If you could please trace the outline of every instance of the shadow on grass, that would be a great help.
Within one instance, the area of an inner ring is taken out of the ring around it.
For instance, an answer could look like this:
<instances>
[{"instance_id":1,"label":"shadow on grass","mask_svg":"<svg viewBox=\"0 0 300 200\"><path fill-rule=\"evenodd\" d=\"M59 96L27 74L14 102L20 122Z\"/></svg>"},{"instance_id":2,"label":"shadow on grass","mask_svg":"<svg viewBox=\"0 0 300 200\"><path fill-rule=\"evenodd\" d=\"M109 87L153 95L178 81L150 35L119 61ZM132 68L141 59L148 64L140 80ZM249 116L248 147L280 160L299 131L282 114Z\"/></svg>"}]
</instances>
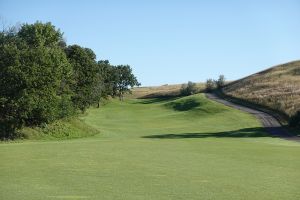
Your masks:
<instances>
[{"instance_id":1,"label":"shadow on grass","mask_svg":"<svg viewBox=\"0 0 300 200\"><path fill-rule=\"evenodd\" d=\"M155 98L153 99L158 98L170 98L179 97L180 95L179 91L175 92L168 92L164 93L160 92L148 94L138 98L139 99L150 99L151 97L151 99Z\"/></svg>"},{"instance_id":2,"label":"shadow on grass","mask_svg":"<svg viewBox=\"0 0 300 200\"><path fill-rule=\"evenodd\" d=\"M162 103L170 101L173 101L181 97L162 97L158 98L144 99L140 99L141 101L135 103L140 104L149 104Z\"/></svg>"},{"instance_id":3,"label":"shadow on grass","mask_svg":"<svg viewBox=\"0 0 300 200\"><path fill-rule=\"evenodd\" d=\"M279 137L275 135L271 135L267 133L265 128L259 127L255 128L247 128L238 130L221 132L209 133L187 133L173 134L169 134L151 135L142 137L142 138L155 139L177 139L196 138L223 138L227 137L232 138L241 138L260 137Z\"/></svg>"},{"instance_id":4,"label":"shadow on grass","mask_svg":"<svg viewBox=\"0 0 300 200\"><path fill-rule=\"evenodd\" d=\"M150 104L161 103L165 103L165 105L167 108L171 108L175 110L176 111L186 111L191 110L199 106L200 106L200 102L193 98L178 100L182 97L159 97L161 98L144 99L140 99L142 100L134 103L137 104ZM176 101L177 100L179 101Z\"/></svg>"},{"instance_id":5,"label":"shadow on grass","mask_svg":"<svg viewBox=\"0 0 300 200\"><path fill-rule=\"evenodd\" d=\"M186 111L191 110L199 106L200 106L200 102L194 99L184 99L186 100L178 101L174 101L166 104L167 107L171 107L172 108L176 111Z\"/></svg>"}]
</instances>

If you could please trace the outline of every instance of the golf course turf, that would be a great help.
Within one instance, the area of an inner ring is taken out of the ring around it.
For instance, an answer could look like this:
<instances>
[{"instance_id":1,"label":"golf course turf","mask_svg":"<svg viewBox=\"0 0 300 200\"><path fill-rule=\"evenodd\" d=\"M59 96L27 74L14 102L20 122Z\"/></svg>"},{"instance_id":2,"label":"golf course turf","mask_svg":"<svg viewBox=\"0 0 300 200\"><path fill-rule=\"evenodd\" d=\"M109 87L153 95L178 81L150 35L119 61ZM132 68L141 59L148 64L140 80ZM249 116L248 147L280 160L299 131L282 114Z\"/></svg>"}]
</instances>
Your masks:
<instances>
[{"instance_id":1,"label":"golf course turf","mask_svg":"<svg viewBox=\"0 0 300 200\"><path fill-rule=\"evenodd\" d=\"M72 199L98 199L159 200L180 199L184 200L193 199L269 199L275 200L300 199L300 144L295 142L269 136L256 118L248 114L209 100L202 93L192 96L179 98L141 99L129 99L122 102L113 100L100 108L90 109L82 119L86 124L101 132L97 135L78 139L57 141L39 140L27 140L15 143L0 143L0 199L7 200Z\"/></svg>"}]
</instances>

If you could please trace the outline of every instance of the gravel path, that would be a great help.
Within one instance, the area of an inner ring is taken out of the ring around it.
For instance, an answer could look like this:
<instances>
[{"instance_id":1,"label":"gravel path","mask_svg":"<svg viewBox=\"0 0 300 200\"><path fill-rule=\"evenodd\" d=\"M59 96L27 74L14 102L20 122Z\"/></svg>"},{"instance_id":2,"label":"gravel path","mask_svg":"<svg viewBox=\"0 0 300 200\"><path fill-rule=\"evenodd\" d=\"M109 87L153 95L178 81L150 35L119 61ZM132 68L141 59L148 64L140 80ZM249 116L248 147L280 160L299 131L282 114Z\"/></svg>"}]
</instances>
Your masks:
<instances>
[{"instance_id":1,"label":"gravel path","mask_svg":"<svg viewBox=\"0 0 300 200\"><path fill-rule=\"evenodd\" d=\"M269 114L261 111L257 110L244 106L225 100L212 93L206 93L206 97L212 100L223 104L230 107L252 114L260 120L262 124L270 134L279 137L289 140L297 141L300 142L300 138L296 136L292 136L287 130L283 128L276 118Z\"/></svg>"}]
</instances>

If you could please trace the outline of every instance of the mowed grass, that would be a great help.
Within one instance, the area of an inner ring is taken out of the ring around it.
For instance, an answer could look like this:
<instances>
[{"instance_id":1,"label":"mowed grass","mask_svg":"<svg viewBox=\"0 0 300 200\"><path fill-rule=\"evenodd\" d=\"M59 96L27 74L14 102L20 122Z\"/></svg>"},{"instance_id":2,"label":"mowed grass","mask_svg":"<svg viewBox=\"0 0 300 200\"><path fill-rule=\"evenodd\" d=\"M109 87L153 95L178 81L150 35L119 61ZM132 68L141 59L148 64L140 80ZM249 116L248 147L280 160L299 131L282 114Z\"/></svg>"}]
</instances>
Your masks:
<instances>
[{"instance_id":1,"label":"mowed grass","mask_svg":"<svg viewBox=\"0 0 300 200\"><path fill-rule=\"evenodd\" d=\"M6 143L0 144L0 199L20 199L24 200L51 199L125 199L133 200L138 199L163 199L273 199L300 199L300 145L297 143L267 136L257 120L249 115L208 100L201 94L189 97L168 99L128 100L124 102L114 101L107 104L100 109L91 109L82 120L95 129L100 130L100 134L87 138L73 140L51 141L27 141L19 143Z\"/></svg>"}]
</instances>

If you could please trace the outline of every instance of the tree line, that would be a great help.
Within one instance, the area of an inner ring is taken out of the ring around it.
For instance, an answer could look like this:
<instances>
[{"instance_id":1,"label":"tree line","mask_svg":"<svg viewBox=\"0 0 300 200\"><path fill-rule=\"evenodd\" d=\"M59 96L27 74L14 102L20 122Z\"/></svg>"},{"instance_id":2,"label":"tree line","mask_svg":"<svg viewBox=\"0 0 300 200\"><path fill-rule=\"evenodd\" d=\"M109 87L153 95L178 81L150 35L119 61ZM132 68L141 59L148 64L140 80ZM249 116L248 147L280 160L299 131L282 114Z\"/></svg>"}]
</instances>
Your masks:
<instances>
[{"instance_id":1,"label":"tree line","mask_svg":"<svg viewBox=\"0 0 300 200\"><path fill-rule=\"evenodd\" d=\"M116 97L122 100L125 93L129 92L131 87L140 85L137 79L134 75L129 65L112 65L106 60L97 61L95 53L91 49L82 47L78 45L67 45L63 38L63 33L49 22L47 23L37 22L33 24L23 24L18 28L13 27L0 32L0 138L14 138L17 130L25 126L36 126L45 123L50 123L55 120L74 115L79 112L85 112L87 108L93 105L98 105L101 101L109 96Z\"/></svg>"},{"instance_id":2,"label":"tree line","mask_svg":"<svg viewBox=\"0 0 300 200\"><path fill-rule=\"evenodd\" d=\"M207 79L206 84L206 91L209 92L210 92L216 89L221 89L224 85L225 87L226 80L224 75L219 75L218 79L216 80L209 78L211 79Z\"/></svg>"},{"instance_id":3,"label":"tree line","mask_svg":"<svg viewBox=\"0 0 300 200\"><path fill-rule=\"evenodd\" d=\"M225 76L223 75L219 75L218 79L216 80L210 78L209 80L208 78L205 84L205 89L199 89L197 86L197 84L191 81L187 81L189 82L187 83L182 84L180 90L179 95L182 96L187 96L195 94L201 92L205 91L208 92L212 92L217 89L220 89L225 86L226 82Z\"/></svg>"}]
</instances>

